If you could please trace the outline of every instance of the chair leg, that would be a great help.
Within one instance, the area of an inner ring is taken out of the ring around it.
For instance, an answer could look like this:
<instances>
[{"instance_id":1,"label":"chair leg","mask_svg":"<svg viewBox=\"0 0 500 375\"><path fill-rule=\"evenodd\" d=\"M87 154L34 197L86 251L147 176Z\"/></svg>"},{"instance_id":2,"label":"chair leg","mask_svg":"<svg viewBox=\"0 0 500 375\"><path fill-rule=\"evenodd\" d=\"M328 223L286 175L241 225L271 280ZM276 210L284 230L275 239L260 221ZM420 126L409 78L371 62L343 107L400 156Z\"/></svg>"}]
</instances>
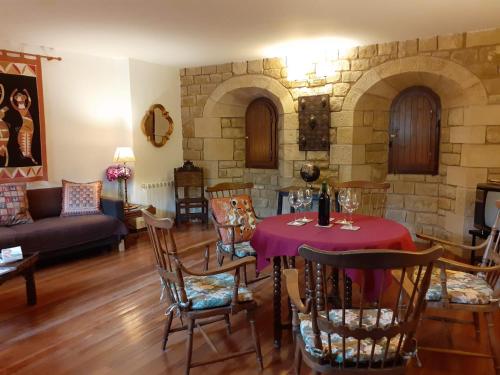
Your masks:
<instances>
[{"instance_id":1,"label":"chair leg","mask_svg":"<svg viewBox=\"0 0 500 375\"><path fill-rule=\"evenodd\" d=\"M294 361L295 373L296 375L300 375L302 363L302 353L300 349L300 345L298 341L299 340L295 340L295 346Z\"/></svg>"},{"instance_id":2,"label":"chair leg","mask_svg":"<svg viewBox=\"0 0 500 375\"><path fill-rule=\"evenodd\" d=\"M254 311L252 310L247 310L247 318L250 324L251 331L255 350L256 352L257 360L259 364L260 370L263 370L263 361L261 351L260 343L258 333L256 329Z\"/></svg>"},{"instance_id":3,"label":"chair leg","mask_svg":"<svg viewBox=\"0 0 500 375\"><path fill-rule=\"evenodd\" d=\"M224 259L224 255L216 246L216 256L218 265L220 268L223 264Z\"/></svg>"},{"instance_id":4,"label":"chair leg","mask_svg":"<svg viewBox=\"0 0 500 375\"><path fill-rule=\"evenodd\" d=\"M193 332L195 324L195 320L191 318L189 318L187 334L186 345L186 364L185 375L189 375L191 366L192 353L193 339Z\"/></svg>"},{"instance_id":5,"label":"chair leg","mask_svg":"<svg viewBox=\"0 0 500 375\"><path fill-rule=\"evenodd\" d=\"M245 286L248 286L247 271L246 265L243 266L244 278L244 282Z\"/></svg>"},{"instance_id":6,"label":"chair leg","mask_svg":"<svg viewBox=\"0 0 500 375\"><path fill-rule=\"evenodd\" d=\"M475 330L476 340L479 340L480 338L480 320L479 313L477 312L473 312L473 318Z\"/></svg>"},{"instance_id":7,"label":"chair leg","mask_svg":"<svg viewBox=\"0 0 500 375\"><path fill-rule=\"evenodd\" d=\"M497 333L495 330L494 317L492 312L485 313L487 325L489 340L495 368L496 374L500 374L500 348L497 341Z\"/></svg>"},{"instance_id":8,"label":"chair leg","mask_svg":"<svg viewBox=\"0 0 500 375\"><path fill-rule=\"evenodd\" d=\"M229 314L225 314L225 317L226 327L228 335L230 335L232 332L230 319Z\"/></svg>"},{"instance_id":9,"label":"chair leg","mask_svg":"<svg viewBox=\"0 0 500 375\"><path fill-rule=\"evenodd\" d=\"M166 323L165 325L163 343L162 350L165 351L168 339L171 326L173 319L173 315L174 315L173 311L172 311L168 314Z\"/></svg>"}]
</instances>

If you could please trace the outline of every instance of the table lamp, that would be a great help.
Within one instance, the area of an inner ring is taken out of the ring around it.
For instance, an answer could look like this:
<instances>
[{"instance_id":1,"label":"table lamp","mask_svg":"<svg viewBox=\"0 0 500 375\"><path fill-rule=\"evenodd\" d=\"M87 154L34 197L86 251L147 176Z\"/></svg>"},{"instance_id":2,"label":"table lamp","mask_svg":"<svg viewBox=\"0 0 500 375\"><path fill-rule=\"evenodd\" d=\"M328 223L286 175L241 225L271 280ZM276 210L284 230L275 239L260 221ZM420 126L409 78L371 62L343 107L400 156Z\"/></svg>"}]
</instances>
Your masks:
<instances>
[{"instance_id":1,"label":"table lamp","mask_svg":"<svg viewBox=\"0 0 500 375\"><path fill-rule=\"evenodd\" d=\"M122 163L125 167L127 162L134 162L135 158L134 153L131 147L117 147L113 158L113 162L118 163ZM125 178L125 184L124 188L125 192L125 200L124 205L125 209L129 208L127 186L128 181L127 183L128 178Z\"/></svg>"}]
</instances>

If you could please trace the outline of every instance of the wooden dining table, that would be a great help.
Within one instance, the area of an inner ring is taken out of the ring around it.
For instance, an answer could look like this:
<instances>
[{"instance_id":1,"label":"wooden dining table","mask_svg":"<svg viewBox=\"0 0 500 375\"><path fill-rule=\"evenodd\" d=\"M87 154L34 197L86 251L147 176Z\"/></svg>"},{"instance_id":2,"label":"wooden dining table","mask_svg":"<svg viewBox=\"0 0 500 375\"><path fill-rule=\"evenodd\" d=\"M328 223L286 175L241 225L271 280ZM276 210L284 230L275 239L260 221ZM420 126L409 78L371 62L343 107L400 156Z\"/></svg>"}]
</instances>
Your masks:
<instances>
[{"instance_id":1,"label":"wooden dining table","mask_svg":"<svg viewBox=\"0 0 500 375\"><path fill-rule=\"evenodd\" d=\"M337 251L363 249L416 250L415 245L409 232L404 226L394 221L378 217L359 215L352 215L353 225L360 227L356 231L341 229L342 225L334 222L346 217L345 214L331 213L332 227L317 227L317 213L313 212L300 213L300 217L312 218L312 221L301 226L292 226L287 224L297 218L299 214L291 214L268 217L258 224L250 242L257 254L257 270L261 271L273 261L273 311L274 345L277 349L281 347L281 338L284 325L281 318L281 275L283 267L295 267L295 258L298 254L298 249L301 245L306 244L325 251ZM373 286L365 290L366 297L375 299L375 291L379 290L381 280L385 280L386 287L390 286L391 278L382 278L383 270L373 270L368 276L366 272L362 275L354 269L348 276L355 284L360 277L371 278L372 282L367 284Z\"/></svg>"}]
</instances>

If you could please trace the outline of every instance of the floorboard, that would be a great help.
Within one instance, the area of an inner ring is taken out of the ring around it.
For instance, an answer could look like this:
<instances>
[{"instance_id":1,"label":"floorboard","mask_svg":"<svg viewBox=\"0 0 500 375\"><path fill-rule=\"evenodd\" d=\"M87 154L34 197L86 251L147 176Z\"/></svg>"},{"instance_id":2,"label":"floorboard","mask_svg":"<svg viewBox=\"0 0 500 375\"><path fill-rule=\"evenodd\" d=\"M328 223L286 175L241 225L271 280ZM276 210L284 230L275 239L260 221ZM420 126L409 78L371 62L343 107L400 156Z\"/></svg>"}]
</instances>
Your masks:
<instances>
[{"instance_id":1,"label":"floorboard","mask_svg":"<svg viewBox=\"0 0 500 375\"><path fill-rule=\"evenodd\" d=\"M147 237L142 233L123 254L116 251L97 252L61 263L41 267L36 274L38 305L30 307L26 305L24 280L20 278L9 281L0 287L0 374L86 374L104 375L113 374L182 374L185 352L184 336L182 332L171 334L166 352L161 351L165 307L160 301L160 282L153 265L153 258ZM268 279L255 286L255 294L260 306L257 313L257 323L260 334L265 370L261 373L270 375L293 373L293 354L290 333L285 330L282 349L278 351L273 348L272 329L272 280ZM494 374L492 361L488 359L469 358L426 352L420 352L423 368L410 367L408 373L413 375L464 374ZM424 321L418 336L420 345L448 346L447 330L456 349L488 351L486 334L476 341L472 326L448 325L432 321ZM232 317L233 333L228 337L223 322L206 327L206 331L221 352L245 348L251 345L249 328L244 313ZM238 359L191 370L193 374L258 374L255 356L249 355ZM192 224L177 231L176 239L180 247L212 237L213 232ZM200 334L196 332L194 340L194 361L210 358L213 353ZM201 268L201 257L191 257L185 260L188 267ZM308 370L303 368L302 374L309 374ZM482 319L481 323L484 333L485 323ZM497 328L500 319L496 316ZM465 315L460 318L471 319Z\"/></svg>"}]
</instances>

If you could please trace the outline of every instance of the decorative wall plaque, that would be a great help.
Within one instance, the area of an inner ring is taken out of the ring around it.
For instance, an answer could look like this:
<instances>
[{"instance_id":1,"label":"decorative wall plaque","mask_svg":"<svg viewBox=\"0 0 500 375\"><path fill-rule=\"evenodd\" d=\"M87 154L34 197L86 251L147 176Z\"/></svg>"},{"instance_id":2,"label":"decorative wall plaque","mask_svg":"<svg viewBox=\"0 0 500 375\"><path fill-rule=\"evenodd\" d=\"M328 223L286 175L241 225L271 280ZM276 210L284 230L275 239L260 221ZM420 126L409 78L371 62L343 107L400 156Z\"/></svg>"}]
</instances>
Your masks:
<instances>
[{"instance_id":1,"label":"decorative wall plaque","mask_svg":"<svg viewBox=\"0 0 500 375\"><path fill-rule=\"evenodd\" d=\"M329 95L318 95L314 96L306 96L298 98L299 106L299 150L304 151L328 151L330 146L329 134L330 128L330 112Z\"/></svg>"}]
</instances>

